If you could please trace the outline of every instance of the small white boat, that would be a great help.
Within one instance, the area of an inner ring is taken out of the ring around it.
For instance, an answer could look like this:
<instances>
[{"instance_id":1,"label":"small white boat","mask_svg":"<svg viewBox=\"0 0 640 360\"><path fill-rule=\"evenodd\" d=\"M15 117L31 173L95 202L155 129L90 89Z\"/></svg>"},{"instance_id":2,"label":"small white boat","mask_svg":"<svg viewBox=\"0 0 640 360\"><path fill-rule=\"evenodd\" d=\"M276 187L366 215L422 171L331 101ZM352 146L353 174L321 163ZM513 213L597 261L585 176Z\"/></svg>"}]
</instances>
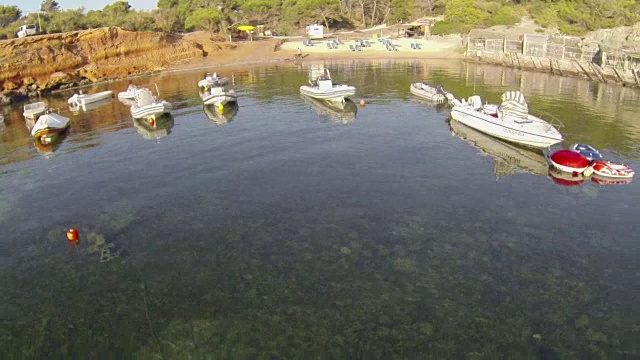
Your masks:
<instances>
[{"instance_id":1,"label":"small white boat","mask_svg":"<svg viewBox=\"0 0 640 360\"><path fill-rule=\"evenodd\" d=\"M344 101L346 96L347 97L355 95L356 89L355 87L343 84L333 84L329 70L321 66L319 67L312 67L309 74L309 85L304 85L300 87L301 94L317 99L340 102Z\"/></svg>"},{"instance_id":2,"label":"small white boat","mask_svg":"<svg viewBox=\"0 0 640 360\"><path fill-rule=\"evenodd\" d=\"M170 113L172 109L172 105L167 101L157 98L149 89L141 88L136 93L136 104L132 105L130 110L134 119L139 118L152 118L166 113Z\"/></svg>"},{"instance_id":3,"label":"small white boat","mask_svg":"<svg viewBox=\"0 0 640 360\"><path fill-rule=\"evenodd\" d=\"M81 110L82 111L89 111L94 110L100 107L111 103L112 99L110 98L105 98L96 102L92 102L84 105L74 104L70 104L69 109L71 111L75 114L79 114Z\"/></svg>"},{"instance_id":4,"label":"small white boat","mask_svg":"<svg viewBox=\"0 0 640 360\"><path fill-rule=\"evenodd\" d=\"M58 114L49 112L44 114L40 116L31 130L31 135L37 138L39 138L46 142L46 139L42 139L55 134L61 132L67 129L69 125L69 118L63 116Z\"/></svg>"},{"instance_id":5,"label":"small white boat","mask_svg":"<svg viewBox=\"0 0 640 360\"><path fill-rule=\"evenodd\" d=\"M488 104L483 105L480 97L476 95L469 98L468 102L453 99L452 118L474 129L492 136L508 141L536 148L546 148L563 141L563 136L555 126L560 127L564 125L557 119L550 119L553 124L528 113L528 106L523 95L518 91L503 93L501 105Z\"/></svg>"},{"instance_id":6,"label":"small white boat","mask_svg":"<svg viewBox=\"0 0 640 360\"><path fill-rule=\"evenodd\" d=\"M206 87L200 90L199 94L202 100L205 105L213 105L218 106L237 101L237 95L234 89L227 90L224 86L217 86L215 87Z\"/></svg>"},{"instance_id":7,"label":"small white boat","mask_svg":"<svg viewBox=\"0 0 640 360\"><path fill-rule=\"evenodd\" d=\"M27 104L24 107L23 116L28 119L35 120L39 116L43 114L49 110L49 107L47 103L43 101L38 102Z\"/></svg>"},{"instance_id":8,"label":"small white boat","mask_svg":"<svg viewBox=\"0 0 640 360\"><path fill-rule=\"evenodd\" d=\"M593 172L601 177L629 179L634 177L635 171L631 168L623 164L602 161L600 160L594 160L592 164Z\"/></svg>"},{"instance_id":9,"label":"small white boat","mask_svg":"<svg viewBox=\"0 0 640 360\"><path fill-rule=\"evenodd\" d=\"M131 84L130 83L126 91L118 93L118 98L122 100L123 99L125 99L134 100L137 92L141 88L135 85Z\"/></svg>"},{"instance_id":10,"label":"small white boat","mask_svg":"<svg viewBox=\"0 0 640 360\"><path fill-rule=\"evenodd\" d=\"M410 87L410 92L414 95L427 100L439 103L443 102L452 101L455 99L454 95L447 91L445 91L442 85L436 86L424 83L412 83Z\"/></svg>"},{"instance_id":11,"label":"small white boat","mask_svg":"<svg viewBox=\"0 0 640 360\"><path fill-rule=\"evenodd\" d=\"M213 74L209 73L206 73L205 78L201 80L197 83L200 88L205 88L222 87L227 85L228 83L228 78L226 77L221 77L223 78L218 77L217 73L214 72Z\"/></svg>"},{"instance_id":12,"label":"small white boat","mask_svg":"<svg viewBox=\"0 0 640 360\"><path fill-rule=\"evenodd\" d=\"M68 99L68 104L74 106L72 105L79 106L84 106L111 98L113 95L113 91L107 90L109 91L105 91L93 94L85 94L81 92L75 94Z\"/></svg>"}]
</instances>

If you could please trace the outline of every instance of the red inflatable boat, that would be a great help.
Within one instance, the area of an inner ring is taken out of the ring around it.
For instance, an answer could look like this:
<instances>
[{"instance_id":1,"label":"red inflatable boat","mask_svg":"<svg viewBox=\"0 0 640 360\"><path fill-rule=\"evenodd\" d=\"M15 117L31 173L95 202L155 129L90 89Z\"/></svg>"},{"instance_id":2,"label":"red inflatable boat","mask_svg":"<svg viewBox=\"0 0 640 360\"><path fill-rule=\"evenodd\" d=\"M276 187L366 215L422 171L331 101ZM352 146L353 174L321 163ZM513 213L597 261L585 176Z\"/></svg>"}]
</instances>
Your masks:
<instances>
[{"instance_id":1,"label":"red inflatable boat","mask_svg":"<svg viewBox=\"0 0 640 360\"><path fill-rule=\"evenodd\" d=\"M563 149L555 152L550 156L550 160L553 166L559 170L566 172L572 173L574 172L581 173L589 167L590 161L583 155L579 153L569 150Z\"/></svg>"}]
</instances>

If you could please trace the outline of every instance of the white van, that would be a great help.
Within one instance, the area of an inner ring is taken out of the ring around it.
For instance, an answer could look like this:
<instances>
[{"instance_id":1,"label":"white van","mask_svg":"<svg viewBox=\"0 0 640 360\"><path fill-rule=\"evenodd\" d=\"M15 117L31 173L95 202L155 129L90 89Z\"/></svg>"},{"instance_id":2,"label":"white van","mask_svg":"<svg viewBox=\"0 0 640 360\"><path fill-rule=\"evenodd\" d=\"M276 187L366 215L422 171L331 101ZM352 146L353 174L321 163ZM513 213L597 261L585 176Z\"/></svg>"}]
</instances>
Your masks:
<instances>
[{"instance_id":1,"label":"white van","mask_svg":"<svg viewBox=\"0 0 640 360\"><path fill-rule=\"evenodd\" d=\"M31 35L35 35L36 33L36 25L34 24L29 24L25 25L22 25L16 35L20 38L25 37Z\"/></svg>"}]
</instances>

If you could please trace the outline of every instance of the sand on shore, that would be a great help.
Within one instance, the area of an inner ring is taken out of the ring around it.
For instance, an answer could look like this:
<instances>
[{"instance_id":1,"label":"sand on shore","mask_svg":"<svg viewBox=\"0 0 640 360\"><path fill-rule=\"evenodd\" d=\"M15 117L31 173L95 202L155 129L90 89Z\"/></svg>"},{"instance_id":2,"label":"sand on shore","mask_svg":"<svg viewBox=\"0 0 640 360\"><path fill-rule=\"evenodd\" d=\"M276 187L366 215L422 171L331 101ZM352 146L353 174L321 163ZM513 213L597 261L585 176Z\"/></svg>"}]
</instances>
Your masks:
<instances>
[{"instance_id":1,"label":"sand on shore","mask_svg":"<svg viewBox=\"0 0 640 360\"><path fill-rule=\"evenodd\" d=\"M374 38L367 40L371 46L362 48L358 51L352 51L349 45L357 45L354 39L341 38L342 43L334 50L326 45L334 39L318 40L313 40L313 46L305 46L302 38L288 39L275 50L282 39L273 38L233 43L235 48L219 51L203 59L197 59L177 64L167 69L168 72L177 71L192 70L217 66L232 66L293 61L294 57L299 47L304 57L303 61L342 59L414 59L427 58L431 59L438 58L442 59L463 58L462 38L458 36L450 36L448 37L433 37L427 40L402 38L390 40L398 51L388 51L385 45ZM420 49L413 49L411 43L420 44Z\"/></svg>"}]
</instances>

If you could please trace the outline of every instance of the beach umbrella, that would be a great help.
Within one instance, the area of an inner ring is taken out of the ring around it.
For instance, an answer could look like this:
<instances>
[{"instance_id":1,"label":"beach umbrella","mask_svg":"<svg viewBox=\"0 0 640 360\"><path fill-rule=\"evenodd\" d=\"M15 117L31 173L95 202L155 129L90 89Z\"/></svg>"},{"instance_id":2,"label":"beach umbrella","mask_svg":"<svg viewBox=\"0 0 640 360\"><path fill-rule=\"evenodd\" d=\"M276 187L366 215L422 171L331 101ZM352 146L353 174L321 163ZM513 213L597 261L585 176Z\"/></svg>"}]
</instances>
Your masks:
<instances>
[{"instance_id":1,"label":"beach umbrella","mask_svg":"<svg viewBox=\"0 0 640 360\"><path fill-rule=\"evenodd\" d=\"M254 30L255 28L255 26L245 25L241 25L243 26L238 26L238 28L237 29L241 31L247 31Z\"/></svg>"}]
</instances>

